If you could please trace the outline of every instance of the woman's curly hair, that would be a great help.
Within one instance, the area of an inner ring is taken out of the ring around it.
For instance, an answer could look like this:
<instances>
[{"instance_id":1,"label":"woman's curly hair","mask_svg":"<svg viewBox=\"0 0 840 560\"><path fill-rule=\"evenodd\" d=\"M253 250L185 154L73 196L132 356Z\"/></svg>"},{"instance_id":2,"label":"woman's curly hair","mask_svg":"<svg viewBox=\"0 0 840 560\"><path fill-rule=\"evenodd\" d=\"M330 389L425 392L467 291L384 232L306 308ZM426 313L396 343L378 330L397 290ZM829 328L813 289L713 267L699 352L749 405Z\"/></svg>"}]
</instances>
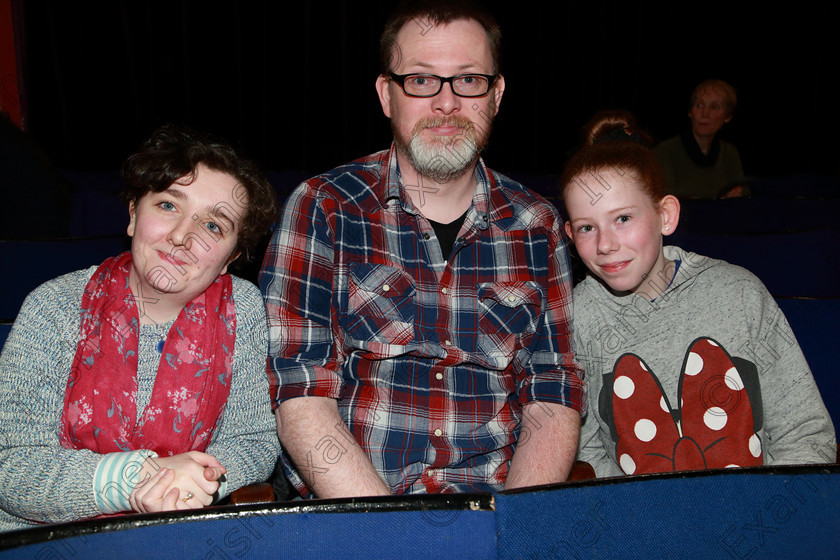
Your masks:
<instances>
[{"instance_id":1,"label":"woman's curly hair","mask_svg":"<svg viewBox=\"0 0 840 560\"><path fill-rule=\"evenodd\" d=\"M240 157L230 145L180 126L168 124L158 129L142 146L140 150L128 158L122 168L122 174L128 186L123 195L127 202L135 204L149 192L163 192L177 181L191 183L199 165L230 175L246 190L247 200L244 214L240 221L240 228L234 253L239 252L247 263L253 256L252 251L257 242L268 230L277 217L278 207L273 187L262 174L255 162Z\"/></svg>"}]
</instances>

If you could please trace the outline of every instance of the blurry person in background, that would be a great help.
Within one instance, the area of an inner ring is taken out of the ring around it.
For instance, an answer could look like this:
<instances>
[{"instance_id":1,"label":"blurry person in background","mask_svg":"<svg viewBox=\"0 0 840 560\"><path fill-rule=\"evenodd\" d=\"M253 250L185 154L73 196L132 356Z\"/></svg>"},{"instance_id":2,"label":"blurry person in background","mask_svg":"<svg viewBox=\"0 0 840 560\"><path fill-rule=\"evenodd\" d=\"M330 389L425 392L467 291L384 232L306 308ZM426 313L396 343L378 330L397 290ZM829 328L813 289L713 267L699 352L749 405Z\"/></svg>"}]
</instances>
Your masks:
<instances>
[{"instance_id":1,"label":"blurry person in background","mask_svg":"<svg viewBox=\"0 0 840 560\"><path fill-rule=\"evenodd\" d=\"M744 175L739 154L734 145L719 139L718 135L724 124L730 122L733 117L737 103L737 97L734 88L726 82L712 79L704 81L696 87L691 96L688 116L692 126L680 135L656 145L655 152L662 165L666 191L680 198L721 198L747 195Z\"/></svg>"}]
</instances>

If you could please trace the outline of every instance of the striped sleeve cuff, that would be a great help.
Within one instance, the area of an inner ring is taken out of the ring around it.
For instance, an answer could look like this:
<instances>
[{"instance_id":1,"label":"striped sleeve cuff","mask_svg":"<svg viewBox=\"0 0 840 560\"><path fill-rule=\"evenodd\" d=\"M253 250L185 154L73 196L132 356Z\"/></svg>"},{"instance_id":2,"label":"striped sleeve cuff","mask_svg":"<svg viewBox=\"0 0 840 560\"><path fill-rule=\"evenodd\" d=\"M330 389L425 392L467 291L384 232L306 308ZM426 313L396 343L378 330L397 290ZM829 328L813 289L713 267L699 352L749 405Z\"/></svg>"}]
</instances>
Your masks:
<instances>
[{"instance_id":1,"label":"striped sleeve cuff","mask_svg":"<svg viewBox=\"0 0 840 560\"><path fill-rule=\"evenodd\" d=\"M155 452L148 450L139 450L128 452L118 452L106 454L100 461L95 472L93 482L93 491L96 504L102 513L108 514L132 510L129 500L131 491L137 483L145 459L149 457L159 457Z\"/></svg>"},{"instance_id":2,"label":"striped sleeve cuff","mask_svg":"<svg viewBox=\"0 0 840 560\"><path fill-rule=\"evenodd\" d=\"M220 484L219 488L217 491L216 495L219 498L214 498L214 503L223 497L227 496L227 481L225 476L221 476L223 477L219 480Z\"/></svg>"}]
</instances>

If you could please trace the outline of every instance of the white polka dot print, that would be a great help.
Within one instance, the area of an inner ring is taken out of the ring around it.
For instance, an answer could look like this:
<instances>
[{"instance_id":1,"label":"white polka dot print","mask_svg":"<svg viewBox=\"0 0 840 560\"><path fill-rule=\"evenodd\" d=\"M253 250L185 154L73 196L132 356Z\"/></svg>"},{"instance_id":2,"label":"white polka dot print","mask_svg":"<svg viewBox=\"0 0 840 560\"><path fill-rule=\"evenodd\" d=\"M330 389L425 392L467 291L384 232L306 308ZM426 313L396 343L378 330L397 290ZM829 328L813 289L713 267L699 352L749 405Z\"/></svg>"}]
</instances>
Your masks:
<instances>
[{"instance_id":1,"label":"white polka dot print","mask_svg":"<svg viewBox=\"0 0 840 560\"><path fill-rule=\"evenodd\" d=\"M645 419L641 419L634 425L634 433L638 439L644 442L650 442L655 436L657 431L656 426L651 420Z\"/></svg>"},{"instance_id":2,"label":"white polka dot print","mask_svg":"<svg viewBox=\"0 0 840 560\"><path fill-rule=\"evenodd\" d=\"M725 375L724 379L726 384L728 388L734 391L738 391L743 390L744 386L737 369L733 367L728 370Z\"/></svg>"},{"instance_id":3,"label":"white polka dot print","mask_svg":"<svg viewBox=\"0 0 840 560\"><path fill-rule=\"evenodd\" d=\"M623 471L627 474L634 474L636 469L636 465L634 460L627 454L622 454L619 459L619 464Z\"/></svg>"},{"instance_id":4,"label":"white polka dot print","mask_svg":"<svg viewBox=\"0 0 840 560\"><path fill-rule=\"evenodd\" d=\"M722 429L727 424L727 415L723 409L719 407L712 407L707 409L703 417L704 424L710 429L717 431Z\"/></svg>"},{"instance_id":5,"label":"white polka dot print","mask_svg":"<svg viewBox=\"0 0 840 560\"><path fill-rule=\"evenodd\" d=\"M617 397L625 400L629 398L633 395L635 388L634 382L628 376L621 376L614 380L614 392Z\"/></svg>"},{"instance_id":6,"label":"white polka dot print","mask_svg":"<svg viewBox=\"0 0 840 560\"><path fill-rule=\"evenodd\" d=\"M756 434L753 434L750 438L748 444L750 452L754 457L758 458L761 454L761 444L760 440Z\"/></svg>"},{"instance_id":7,"label":"white polka dot print","mask_svg":"<svg viewBox=\"0 0 840 560\"><path fill-rule=\"evenodd\" d=\"M700 373L703 367L704 363L702 358L697 353L691 352L687 360L686 365L686 375L694 376Z\"/></svg>"}]
</instances>

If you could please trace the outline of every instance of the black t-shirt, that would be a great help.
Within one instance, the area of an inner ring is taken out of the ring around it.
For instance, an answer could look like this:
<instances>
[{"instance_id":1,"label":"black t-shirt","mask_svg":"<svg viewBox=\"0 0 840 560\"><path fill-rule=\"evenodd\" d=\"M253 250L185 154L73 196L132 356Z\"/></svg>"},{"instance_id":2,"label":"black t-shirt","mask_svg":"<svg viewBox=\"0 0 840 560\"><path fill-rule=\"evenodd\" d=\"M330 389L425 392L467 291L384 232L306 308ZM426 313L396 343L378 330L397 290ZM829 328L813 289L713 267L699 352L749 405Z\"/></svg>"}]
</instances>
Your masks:
<instances>
[{"instance_id":1,"label":"black t-shirt","mask_svg":"<svg viewBox=\"0 0 840 560\"><path fill-rule=\"evenodd\" d=\"M464 222L466 216L466 212L455 220L447 224L444 224L430 220L429 221L434 230L440 245L444 260L448 260L451 254L459 231Z\"/></svg>"}]
</instances>

